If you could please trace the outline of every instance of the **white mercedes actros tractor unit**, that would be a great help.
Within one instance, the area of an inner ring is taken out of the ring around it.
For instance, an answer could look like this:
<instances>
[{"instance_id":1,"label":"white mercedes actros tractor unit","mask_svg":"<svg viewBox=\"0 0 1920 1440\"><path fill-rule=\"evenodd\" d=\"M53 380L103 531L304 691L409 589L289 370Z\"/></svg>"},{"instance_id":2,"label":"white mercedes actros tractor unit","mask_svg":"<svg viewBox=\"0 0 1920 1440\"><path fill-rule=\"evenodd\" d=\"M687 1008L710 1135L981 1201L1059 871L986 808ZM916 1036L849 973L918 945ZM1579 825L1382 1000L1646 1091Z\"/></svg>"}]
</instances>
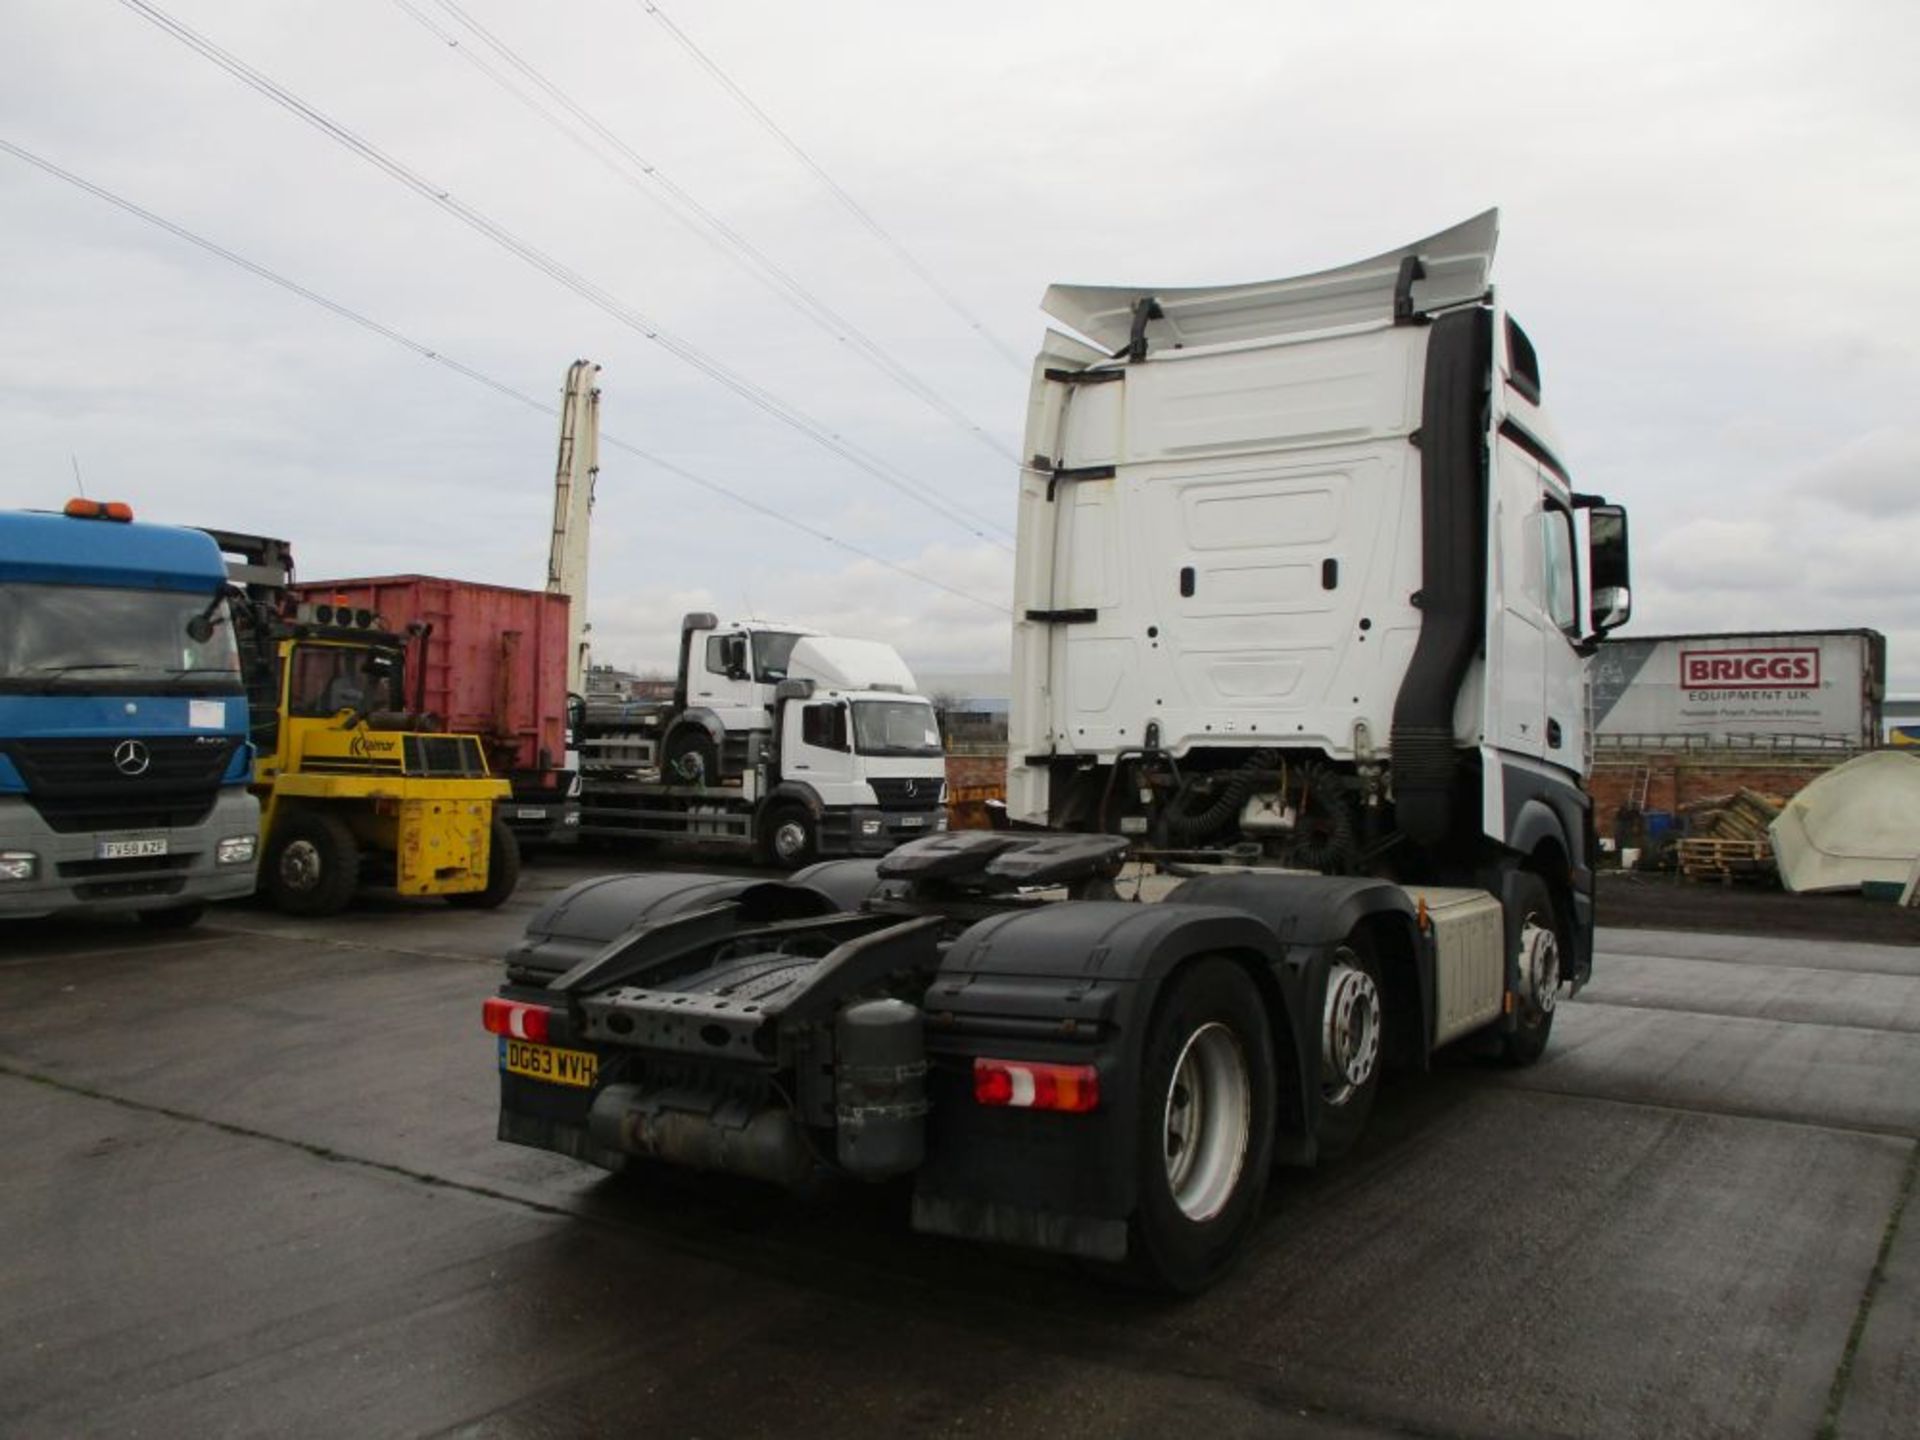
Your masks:
<instances>
[{"instance_id":1,"label":"white mercedes actros tractor unit","mask_svg":"<svg viewBox=\"0 0 1920 1440\"><path fill-rule=\"evenodd\" d=\"M1245 1246L1274 1163L1311 1164L1356 1142L1387 1064L1422 1070L1438 1048L1461 1040L1527 1064L1546 1047L1557 998L1586 979L1593 959L1593 843L1585 770L1584 658L1630 608L1625 512L1578 491L1544 411L1537 356L1488 284L1497 222L1493 213L1362 263L1294 280L1199 289L1054 287L1045 308L1084 338L1050 333L1033 375L1019 516L1009 794L1012 828L914 839L880 859L827 861L779 882L680 874L586 881L536 914L485 1014L500 1042L501 1138L616 1169L647 1160L804 1184L827 1170L867 1181L910 1176L917 1229L1067 1253L1178 1291L1209 1285Z\"/></svg>"}]
</instances>

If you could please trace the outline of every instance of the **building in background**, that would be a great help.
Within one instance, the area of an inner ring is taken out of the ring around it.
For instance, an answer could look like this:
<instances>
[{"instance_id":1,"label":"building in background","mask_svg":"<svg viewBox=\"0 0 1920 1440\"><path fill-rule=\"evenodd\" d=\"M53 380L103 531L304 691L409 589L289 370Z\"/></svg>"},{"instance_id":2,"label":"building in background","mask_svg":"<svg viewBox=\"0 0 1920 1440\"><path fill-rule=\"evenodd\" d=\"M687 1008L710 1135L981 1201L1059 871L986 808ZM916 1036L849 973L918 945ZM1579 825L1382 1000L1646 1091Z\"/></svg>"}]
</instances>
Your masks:
<instances>
[{"instance_id":1,"label":"building in background","mask_svg":"<svg viewBox=\"0 0 1920 1440\"><path fill-rule=\"evenodd\" d=\"M1674 749L1859 750L1880 744L1886 663L1886 638L1872 629L1834 631L1784 631L1643 636L1605 641L1591 663L1588 683L1596 750L1664 751Z\"/></svg>"},{"instance_id":2,"label":"building in background","mask_svg":"<svg viewBox=\"0 0 1920 1440\"><path fill-rule=\"evenodd\" d=\"M1886 639L1871 629L1637 636L1604 642L1592 661L1588 681L1594 740L1590 787L1599 834L1636 845L1685 824L1688 812L1744 790L1785 801L1834 766L1884 743Z\"/></svg>"}]
</instances>

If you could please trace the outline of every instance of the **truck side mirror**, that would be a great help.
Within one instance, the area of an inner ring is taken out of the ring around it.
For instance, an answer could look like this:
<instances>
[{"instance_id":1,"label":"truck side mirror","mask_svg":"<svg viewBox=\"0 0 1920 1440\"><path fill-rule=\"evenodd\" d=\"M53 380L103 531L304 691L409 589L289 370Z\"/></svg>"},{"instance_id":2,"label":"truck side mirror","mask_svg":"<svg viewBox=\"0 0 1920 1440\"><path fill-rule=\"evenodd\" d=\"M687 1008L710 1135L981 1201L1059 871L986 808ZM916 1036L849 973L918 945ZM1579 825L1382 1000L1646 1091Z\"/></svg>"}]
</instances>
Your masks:
<instances>
[{"instance_id":1,"label":"truck side mirror","mask_svg":"<svg viewBox=\"0 0 1920 1440\"><path fill-rule=\"evenodd\" d=\"M1631 581L1627 514L1623 506L1600 504L1589 508L1590 625L1595 634L1603 634L1627 623L1631 615Z\"/></svg>"},{"instance_id":2,"label":"truck side mirror","mask_svg":"<svg viewBox=\"0 0 1920 1440\"><path fill-rule=\"evenodd\" d=\"M726 638L723 647L723 660L728 678L736 680L748 679L746 637L742 635L734 635Z\"/></svg>"},{"instance_id":3,"label":"truck side mirror","mask_svg":"<svg viewBox=\"0 0 1920 1440\"><path fill-rule=\"evenodd\" d=\"M842 753L852 750L849 735L849 712L846 706L837 704L831 707L830 722L830 747Z\"/></svg>"}]
</instances>

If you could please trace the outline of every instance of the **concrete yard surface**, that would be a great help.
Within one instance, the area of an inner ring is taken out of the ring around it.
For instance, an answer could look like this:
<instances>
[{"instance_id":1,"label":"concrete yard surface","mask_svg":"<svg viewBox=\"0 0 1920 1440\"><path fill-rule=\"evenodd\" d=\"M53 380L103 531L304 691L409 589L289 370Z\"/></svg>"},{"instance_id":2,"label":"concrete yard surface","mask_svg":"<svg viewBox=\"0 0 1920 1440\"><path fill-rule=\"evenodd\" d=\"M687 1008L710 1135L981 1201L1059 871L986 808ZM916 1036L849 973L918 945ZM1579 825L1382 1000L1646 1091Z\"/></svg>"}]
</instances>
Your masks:
<instances>
[{"instance_id":1,"label":"concrete yard surface","mask_svg":"<svg viewBox=\"0 0 1920 1440\"><path fill-rule=\"evenodd\" d=\"M317 923L248 908L213 912L196 933L146 936L130 926L18 925L0 931L0 1334L0 1433L11 1435L943 1435L1423 1437L1911 1436L1920 1404L1920 1208L1912 1205L1920 1124L1920 948L1652 931L1603 931L1593 986L1561 1010L1547 1058L1523 1072L1448 1053L1429 1074L1395 1077L1357 1151L1320 1172L1279 1172L1246 1262L1208 1295L1176 1304L1117 1289L1059 1260L913 1235L903 1187L840 1190L807 1202L742 1182L650 1172L617 1178L495 1140L495 1047L478 1022L502 952L537 904L590 867L549 861L529 868L524 893L492 915L390 901Z\"/></svg>"}]
</instances>

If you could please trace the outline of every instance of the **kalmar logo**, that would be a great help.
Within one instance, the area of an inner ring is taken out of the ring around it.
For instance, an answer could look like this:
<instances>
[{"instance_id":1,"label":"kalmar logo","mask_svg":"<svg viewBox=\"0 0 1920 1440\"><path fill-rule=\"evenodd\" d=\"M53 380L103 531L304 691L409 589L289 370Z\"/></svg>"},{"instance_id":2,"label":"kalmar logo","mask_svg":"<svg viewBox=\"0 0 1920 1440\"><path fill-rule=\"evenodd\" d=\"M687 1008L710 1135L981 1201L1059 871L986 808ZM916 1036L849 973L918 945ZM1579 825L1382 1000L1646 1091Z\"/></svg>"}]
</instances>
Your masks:
<instances>
[{"instance_id":1,"label":"kalmar logo","mask_svg":"<svg viewBox=\"0 0 1920 1440\"><path fill-rule=\"evenodd\" d=\"M1778 688L1811 689L1820 685L1818 648L1793 648L1789 649L1750 649L1680 652L1681 687L1690 690Z\"/></svg>"}]
</instances>

